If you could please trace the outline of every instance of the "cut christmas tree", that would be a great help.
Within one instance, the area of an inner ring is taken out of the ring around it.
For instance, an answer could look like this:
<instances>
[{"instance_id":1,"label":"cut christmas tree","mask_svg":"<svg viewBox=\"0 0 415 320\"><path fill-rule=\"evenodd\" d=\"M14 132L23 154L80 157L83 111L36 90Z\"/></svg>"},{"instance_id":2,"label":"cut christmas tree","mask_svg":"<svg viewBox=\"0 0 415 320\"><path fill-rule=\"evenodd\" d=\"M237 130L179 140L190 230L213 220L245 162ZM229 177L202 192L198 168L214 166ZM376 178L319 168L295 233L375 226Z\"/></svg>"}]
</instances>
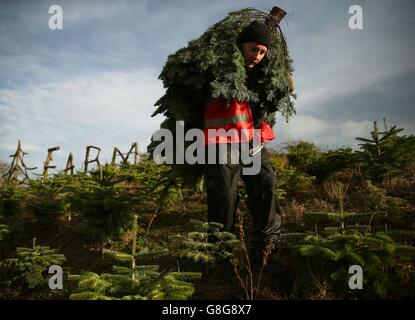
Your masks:
<instances>
[{"instance_id":1,"label":"cut christmas tree","mask_svg":"<svg viewBox=\"0 0 415 320\"><path fill-rule=\"evenodd\" d=\"M295 97L292 76L292 61L289 56L285 39L280 27L279 23L286 13L278 7L274 7L269 14L250 8L230 13L227 17L212 26L198 38L189 42L187 46L170 55L159 77L163 82L166 92L155 104L158 108L152 115L163 114L166 118L160 126L171 131L174 136L176 128L176 121L183 121L185 131L194 128L203 129L203 107L208 99L224 99L226 105L233 99L248 102L258 115L255 125L258 129L262 121L267 121L272 127L275 123L276 112L280 112L287 119L296 112L291 99ZM247 88L247 73L243 55L238 46L238 37L241 31L254 21L262 22L269 26L272 38L272 44L268 51L266 56L256 68L258 79L253 87ZM173 164L170 177L174 179L178 177L184 178L184 182L189 185L196 186L201 176L201 169L200 165ZM152 157L155 148L162 142L153 140L148 147L148 151ZM194 142L185 142L185 148L189 145ZM174 141L173 150L174 155L176 146Z\"/></svg>"}]
</instances>

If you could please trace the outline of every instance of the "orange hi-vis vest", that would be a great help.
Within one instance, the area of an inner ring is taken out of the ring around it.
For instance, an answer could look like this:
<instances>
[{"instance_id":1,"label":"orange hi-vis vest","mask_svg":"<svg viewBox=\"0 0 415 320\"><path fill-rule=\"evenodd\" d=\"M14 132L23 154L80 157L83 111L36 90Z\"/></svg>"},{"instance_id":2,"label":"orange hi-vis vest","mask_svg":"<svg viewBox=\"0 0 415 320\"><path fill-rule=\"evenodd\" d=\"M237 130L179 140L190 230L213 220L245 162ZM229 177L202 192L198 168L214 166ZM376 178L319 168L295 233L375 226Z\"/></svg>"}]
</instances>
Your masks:
<instances>
[{"instance_id":1,"label":"orange hi-vis vest","mask_svg":"<svg viewBox=\"0 0 415 320\"><path fill-rule=\"evenodd\" d=\"M204 109L204 128L205 144L246 142L252 140L254 136L254 126L252 114L250 106L248 102L240 101L232 98L228 107L223 100L218 99L207 103ZM260 129L261 129L261 135L260 139L262 143L270 141L275 138L274 132L267 122L262 122Z\"/></svg>"}]
</instances>

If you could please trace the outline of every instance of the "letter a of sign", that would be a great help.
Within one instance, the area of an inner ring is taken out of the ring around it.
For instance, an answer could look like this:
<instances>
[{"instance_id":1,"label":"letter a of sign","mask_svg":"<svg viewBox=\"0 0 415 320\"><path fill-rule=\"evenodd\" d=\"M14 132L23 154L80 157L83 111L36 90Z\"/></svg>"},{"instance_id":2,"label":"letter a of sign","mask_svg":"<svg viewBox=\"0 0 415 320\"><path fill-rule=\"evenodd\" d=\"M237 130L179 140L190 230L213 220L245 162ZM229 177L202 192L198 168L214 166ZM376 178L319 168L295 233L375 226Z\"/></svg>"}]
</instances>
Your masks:
<instances>
[{"instance_id":1,"label":"letter a of sign","mask_svg":"<svg viewBox=\"0 0 415 320\"><path fill-rule=\"evenodd\" d=\"M49 7L49 14L53 14L52 15L49 19L48 25L51 30L62 29L63 29L63 11L61 6L57 5L53 5Z\"/></svg>"},{"instance_id":2,"label":"letter a of sign","mask_svg":"<svg viewBox=\"0 0 415 320\"><path fill-rule=\"evenodd\" d=\"M54 274L49 280L49 288L53 290L58 289L63 289L63 274L62 267L58 265L51 265L48 272L50 274Z\"/></svg>"},{"instance_id":3,"label":"letter a of sign","mask_svg":"<svg viewBox=\"0 0 415 320\"><path fill-rule=\"evenodd\" d=\"M362 30L363 28L363 10L361 6L357 5L351 5L349 9L349 13L354 15L352 15L349 19L349 22L348 22L350 30Z\"/></svg>"},{"instance_id":4,"label":"letter a of sign","mask_svg":"<svg viewBox=\"0 0 415 320\"><path fill-rule=\"evenodd\" d=\"M357 265L353 265L349 267L349 274L355 273L354 274L354 275L350 277L348 284L350 289L354 290L357 289L363 289L363 270L361 266Z\"/></svg>"}]
</instances>

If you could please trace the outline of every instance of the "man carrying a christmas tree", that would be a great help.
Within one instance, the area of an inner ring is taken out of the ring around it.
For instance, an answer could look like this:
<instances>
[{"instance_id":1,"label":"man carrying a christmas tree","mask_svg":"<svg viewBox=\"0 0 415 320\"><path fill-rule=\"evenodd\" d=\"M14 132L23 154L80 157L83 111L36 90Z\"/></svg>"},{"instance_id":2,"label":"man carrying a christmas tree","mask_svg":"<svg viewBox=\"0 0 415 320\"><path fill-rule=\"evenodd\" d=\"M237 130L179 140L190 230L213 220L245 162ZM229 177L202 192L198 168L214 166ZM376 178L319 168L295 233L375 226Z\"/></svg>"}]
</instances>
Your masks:
<instances>
[{"instance_id":1,"label":"man carrying a christmas tree","mask_svg":"<svg viewBox=\"0 0 415 320\"><path fill-rule=\"evenodd\" d=\"M169 176L171 185L179 176L186 185L197 185L204 174L208 203L208 221L221 223L225 230L233 231L238 197L237 186L240 175L244 180L248 207L252 216L254 228L252 251L258 257L257 262L261 262L262 251L268 243L277 247L281 228L281 211L277 195L277 185L275 171L271 163L269 153L263 145L275 138L272 128L275 123L275 113L279 112L288 119L296 111L290 98L295 97L291 79L292 67L285 40L278 23L287 13L283 10L275 6L269 14L250 8L230 13L227 17L209 28L206 32L197 39L190 41L187 46L170 55L159 77L163 82L167 92L156 102L157 109L153 115L164 114L167 118L160 126L175 135L178 121L184 123L184 130L196 128L204 131L205 153L210 154L209 150L213 148L217 155L223 145L230 154L236 145L249 144L251 153L261 160L257 173L253 175L243 174L247 162L228 163L210 162L200 166L173 162ZM147 150L152 156L162 142L153 139ZM227 134L209 135L210 130L216 131L221 130ZM178 145L173 145L171 151L174 155ZM255 148L255 141L259 141L259 147ZM255 129L260 129L260 134L256 135ZM214 242L214 236L209 239Z\"/></svg>"},{"instance_id":2,"label":"man carrying a christmas tree","mask_svg":"<svg viewBox=\"0 0 415 320\"><path fill-rule=\"evenodd\" d=\"M260 153L260 169L257 175L245 175L241 172L244 164L231 164L228 157L228 164L206 164L204 172L208 203L208 222L220 222L228 232L233 230L238 199L237 188L239 177L243 179L247 196L247 205L252 216L254 229L252 244L252 259L254 263L262 263L262 253L266 245L277 246L281 228L281 211L277 195L277 184L275 171L271 163L269 154L263 144L274 139L274 134L267 121L261 121L260 109L252 102L239 101L233 98L227 107L222 99L212 99L207 101L204 108L204 125L205 135L208 145L206 152L210 152L209 144L215 144L217 155L219 151L218 143L228 143L229 154L236 145L253 139L254 129L260 129L260 137L261 147L251 151ZM237 41L239 49L242 53L247 74L247 88L255 92L256 88L261 85L261 64L266 57L272 41L270 28L266 24L254 21L241 32ZM228 133L235 129L240 135L233 136L228 134L224 139L213 139L208 133L208 129L225 129Z\"/></svg>"}]
</instances>

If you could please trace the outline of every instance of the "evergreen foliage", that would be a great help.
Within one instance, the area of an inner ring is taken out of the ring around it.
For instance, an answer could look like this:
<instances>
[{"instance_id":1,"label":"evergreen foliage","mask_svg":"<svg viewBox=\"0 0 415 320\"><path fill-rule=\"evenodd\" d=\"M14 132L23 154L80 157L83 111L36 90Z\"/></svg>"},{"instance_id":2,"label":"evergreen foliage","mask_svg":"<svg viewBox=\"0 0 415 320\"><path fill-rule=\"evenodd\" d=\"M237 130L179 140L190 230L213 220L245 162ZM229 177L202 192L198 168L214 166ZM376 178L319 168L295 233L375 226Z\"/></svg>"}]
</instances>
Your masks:
<instances>
[{"instance_id":1,"label":"evergreen foliage","mask_svg":"<svg viewBox=\"0 0 415 320\"><path fill-rule=\"evenodd\" d=\"M70 296L70 299L77 300L112 300L116 299L129 300L173 300L186 299L194 293L194 288L191 282L200 278L200 274L195 272L161 272L158 265L137 265L142 260L149 259L153 259L167 254L167 250L163 250L156 252L152 252L145 248L138 251L136 238L137 232L137 216L134 216L133 227L133 233L134 235L131 254L107 249L103 251L104 256L124 265L113 265L111 273L104 273L100 275L92 272L85 272L80 275L70 275L69 280L77 282L77 287Z\"/></svg>"},{"instance_id":2,"label":"evergreen foliage","mask_svg":"<svg viewBox=\"0 0 415 320\"><path fill-rule=\"evenodd\" d=\"M379 181L386 177L401 174L404 169L415 157L415 136L412 135L408 136L402 136L398 135L405 129L395 127L396 125L388 128L385 121L385 130L381 132L378 128L377 122L374 120L374 128L371 133L371 139L363 138L355 138L363 143L360 143L361 150L357 152L361 165L362 172L369 178L374 181Z\"/></svg>"},{"instance_id":3,"label":"evergreen foliage","mask_svg":"<svg viewBox=\"0 0 415 320\"><path fill-rule=\"evenodd\" d=\"M187 299L194 294L193 281L200 277L199 273L178 272L167 264L178 258L198 262L179 266L220 268L223 260L237 259L246 252L232 234L220 233L222 226L201 221L191 221L192 228L182 235L173 236L177 241L171 243L170 257L166 257L167 249L155 250L151 248L164 248L168 236L186 229L175 218L183 214L183 191L186 196L187 214L203 219L205 212L204 195L183 188L182 173L175 172L177 180L174 188L167 189L169 167L156 165L151 159L143 159L138 165L106 166L86 174L82 173L71 175L57 174L46 179L40 178L18 185L0 185L0 258L1 262L0 299L16 298L43 299L51 293L46 284L47 268L54 264L62 264L65 258L50 247L64 247L71 270L79 275L69 277L76 280L73 291L66 281L63 294L70 292L71 299ZM309 142L301 142L288 148L288 153L273 155L272 160L278 176L278 196L283 202L283 227L287 233L283 235L280 250L267 263L271 272L283 270L273 281L268 281L268 270L264 269L264 277L259 290L254 285L255 297L268 297L264 286L275 285L272 292L287 298L322 299L370 299L377 298L398 299L415 297L414 245L415 247L413 136L403 136L401 130L390 128L390 137L380 140L385 134L378 129L378 140L373 137L362 142L358 153L347 147L323 152ZM347 283L352 275L347 271L351 265L360 265L363 269L363 290L351 290ZM47 239L49 247L21 248L38 233L42 239ZM229 282L223 281L221 297L230 297L224 293L231 286L237 285L237 279L229 277ZM130 231L132 212L138 213L139 230ZM161 208L162 203L166 215L160 216L153 225L154 232L145 232ZM242 183L237 187L240 199L246 197ZM146 235L131 247L131 237ZM239 266L241 280L246 280L242 262ZM209 296L211 292L203 287L199 294ZM81 226L88 239L76 232ZM226 276L215 274L214 281ZM163 202L154 201L163 194ZM97 244L96 238L107 242ZM209 277L206 282L211 290ZM395 156L396 161L385 153Z\"/></svg>"},{"instance_id":4,"label":"evergreen foliage","mask_svg":"<svg viewBox=\"0 0 415 320\"><path fill-rule=\"evenodd\" d=\"M311 187L315 180L315 177L309 175L300 171L294 167L291 166L287 167L283 171L278 173L278 195L281 200L286 200L294 196L308 194Z\"/></svg>"},{"instance_id":5,"label":"evergreen foliage","mask_svg":"<svg viewBox=\"0 0 415 320\"><path fill-rule=\"evenodd\" d=\"M241 246L240 242L233 233L222 231L223 225L213 222L206 222L195 219L190 219L189 224L191 231L184 235L175 235L170 237L170 239L177 243L177 247L176 256L183 258L187 258L195 262L200 262L210 264L212 265L219 261L230 261L233 256L233 251Z\"/></svg>"},{"instance_id":6,"label":"evergreen foliage","mask_svg":"<svg viewBox=\"0 0 415 320\"><path fill-rule=\"evenodd\" d=\"M194 292L194 288L191 282L200 278L200 274L193 272L171 272L163 273L159 271L157 265L151 265L137 268L135 273L131 274L131 269L114 268L112 273L105 273L100 275L91 272L87 272L81 275L74 275L69 277L70 280L77 281L77 290L69 296L71 300L169 300L184 300L189 298Z\"/></svg>"},{"instance_id":7,"label":"evergreen foliage","mask_svg":"<svg viewBox=\"0 0 415 320\"><path fill-rule=\"evenodd\" d=\"M232 12L224 19L213 25L202 35L198 38L189 42L187 46L170 55L159 77L163 82L166 92L155 104L158 108L153 115L162 114L166 116L166 120L161 124L161 128L169 129L174 135L176 131L176 121L184 121L184 129L203 128L203 107L206 101L211 98L220 98L229 103L232 98L254 104L259 116L258 124L266 119L272 127L275 123L275 112L279 110L287 119L295 112L291 99L296 96L290 91L289 76L292 72L292 62L289 56L283 36L276 30L272 30L272 45L269 49L266 56L258 66L261 77L256 88L249 90L246 83L247 73L243 56L238 47L237 38L240 32L253 21L264 21L268 14L254 9L246 9ZM195 186L201 175L201 168L196 165L173 165L170 178L184 177L185 182ZM147 148L151 156L156 146L161 143L153 140ZM185 147L192 142L186 142Z\"/></svg>"},{"instance_id":8,"label":"evergreen foliage","mask_svg":"<svg viewBox=\"0 0 415 320\"><path fill-rule=\"evenodd\" d=\"M28 186L26 194L25 208L26 214L30 214L33 218L36 228L31 227L33 231L44 230L57 231L60 221L70 216L69 208L70 204L68 203L66 198L67 192L63 192L62 189L66 186L68 181L64 181L60 176L53 179L42 179L30 180Z\"/></svg>"},{"instance_id":9,"label":"evergreen foliage","mask_svg":"<svg viewBox=\"0 0 415 320\"><path fill-rule=\"evenodd\" d=\"M119 169L113 166L106 165L95 170L88 175L79 174L73 181L69 196L68 196L72 209L80 213L85 220L83 226L84 232L93 238L105 241L111 238L117 238L125 230L130 227L130 223L132 215L132 206L136 195L130 194L124 184L126 177L118 174Z\"/></svg>"},{"instance_id":10,"label":"evergreen foliage","mask_svg":"<svg viewBox=\"0 0 415 320\"><path fill-rule=\"evenodd\" d=\"M21 211L22 204L25 197L25 191L24 187L20 186L10 185L2 185L0 188L0 216L6 219L10 217L14 216Z\"/></svg>"},{"instance_id":11,"label":"evergreen foliage","mask_svg":"<svg viewBox=\"0 0 415 320\"><path fill-rule=\"evenodd\" d=\"M279 253L290 267L292 274L296 274L293 287L300 286L296 289L303 293L307 292L306 283L312 288L316 288L328 295L327 291L336 292L336 297L351 298L408 298L413 292L412 284L408 286L408 278L413 277L415 271L414 266L415 247L409 244L408 239L412 238L415 233L411 230L396 230L391 233L387 231L375 232L373 225L383 225L388 217L383 213L346 213L342 214L333 212L307 212L305 218L313 222L315 226L314 232L294 233L283 234L283 241L284 245ZM353 291L347 286L350 275L347 270L353 265L358 265L363 268L364 290ZM381 219L376 219L377 215Z\"/></svg>"},{"instance_id":12,"label":"evergreen foliage","mask_svg":"<svg viewBox=\"0 0 415 320\"><path fill-rule=\"evenodd\" d=\"M157 165L154 161L144 158L139 165L123 165L117 173L125 183L128 188L133 190L136 197L136 200L140 207L149 207L154 206L154 200L163 190L165 181L164 180L166 174L169 170L168 166L161 165ZM177 200L173 191L168 194L165 200L166 206L170 205Z\"/></svg>"},{"instance_id":13,"label":"evergreen foliage","mask_svg":"<svg viewBox=\"0 0 415 320\"><path fill-rule=\"evenodd\" d=\"M4 224L0 224L0 241L3 241L8 234L10 233L9 228L9 226Z\"/></svg>"},{"instance_id":14,"label":"evergreen foliage","mask_svg":"<svg viewBox=\"0 0 415 320\"><path fill-rule=\"evenodd\" d=\"M311 168L319 158L321 153L319 149L312 143L303 141L301 141L296 144L287 146L287 156L289 163L298 169L305 173L309 173Z\"/></svg>"},{"instance_id":15,"label":"evergreen foliage","mask_svg":"<svg viewBox=\"0 0 415 320\"><path fill-rule=\"evenodd\" d=\"M58 254L55 249L51 249L47 246L42 246L36 245L35 240L37 239L33 239L33 248L19 247L16 250L17 258L6 259L2 264L10 272L15 275L11 280L12 283L17 283L25 285L27 288L32 289L47 284L47 278L45 274L51 265L62 265L66 260L64 254Z\"/></svg>"},{"instance_id":16,"label":"evergreen foliage","mask_svg":"<svg viewBox=\"0 0 415 320\"><path fill-rule=\"evenodd\" d=\"M159 107L153 115L163 113L177 120L183 120L191 123L195 121L194 111L202 106L196 104L204 95L203 91L207 86L209 97L220 98L229 101L234 98L240 101L247 101L258 102L260 97L265 99L260 102L261 108L265 110L273 109L281 112L284 116L288 117L292 115L294 110L288 98L290 94L288 87L288 75L292 72L291 61L286 50L284 42L279 34L273 29L273 43L267 54L267 58L263 66L264 79L261 83L261 92L250 91L246 86L246 73L244 60L237 44L237 38L240 32L254 20L263 21L269 15L251 8L230 13L228 17L212 26L198 39L190 41L187 47L181 49L169 56L167 62L160 75L167 90L166 94L155 104ZM193 98L190 94L194 94Z\"/></svg>"},{"instance_id":17,"label":"evergreen foliage","mask_svg":"<svg viewBox=\"0 0 415 320\"><path fill-rule=\"evenodd\" d=\"M365 178L379 183L384 178L397 176L402 174L407 166L409 166L415 157L415 136L411 135L399 135L404 129L393 126L388 128L385 122L385 131L380 131L376 121L374 121L374 129L370 133L370 138L366 138L358 137L360 149L355 151L348 147L339 148L335 150L321 151L312 143L301 141L287 147L287 156L290 164L300 171L314 177L320 182L327 178L332 174L337 171L350 168L357 169L363 174Z\"/></svg>"},{"instance_id":18,"label":"evergreen foliage","mask_svg":"<svg viewBox=\"0 0 415 320\"><path fill-rule=\"evenodd\" d=\"M42 178L29 180L25 185L15 185L11 184L0 186L0 222L9 225L9 230L13 233L12 242L29 241L34 237L38 237L44 232L61 232L65 229L73 228L88 236L88 240L99 240L103 242L117 239L130 225L132 212L140 212L141 223L146 226L150 219L154 218L154 210L161 209L161 204L157 205L154 200L164 191L164 175L168 170L168 166L160 166L149 160L144 159L137 165L124 165L120 166L108 165L92 170L88 174L78 173L71 175L59 173L46 179ZM179 204L183 207L183 196L178 187L166 190L163 200L163 204L166 208Z\"/></svg>"}]
</instances>

